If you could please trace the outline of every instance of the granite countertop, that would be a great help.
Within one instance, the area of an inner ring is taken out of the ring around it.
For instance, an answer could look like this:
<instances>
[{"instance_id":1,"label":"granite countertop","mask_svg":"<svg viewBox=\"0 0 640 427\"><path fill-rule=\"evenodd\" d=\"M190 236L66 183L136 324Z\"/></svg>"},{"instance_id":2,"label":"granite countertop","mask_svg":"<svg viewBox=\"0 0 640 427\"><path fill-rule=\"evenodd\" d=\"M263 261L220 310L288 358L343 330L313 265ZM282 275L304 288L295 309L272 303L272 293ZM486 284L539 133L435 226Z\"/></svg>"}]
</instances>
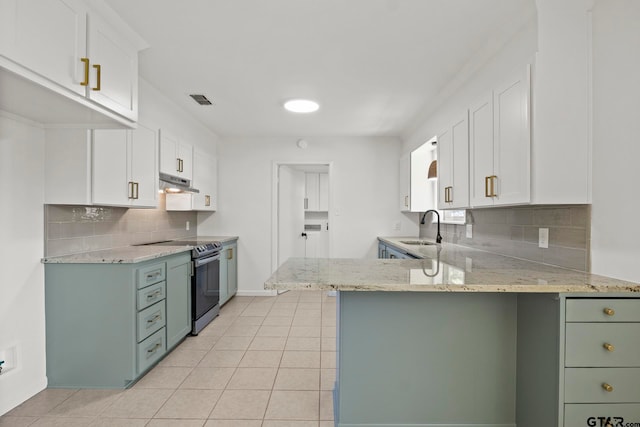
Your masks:
<instances>
[{"instance_id":1,"label":"granite countertop","mask_svg":"<svg viewBox=\"0 0 640 427\"><path fill-rule=\"evenodd\" d=\"M379 239L423 259L332 259L290 258L265 283L265 289L275 289L279 290L294 289L359 291L467 292L563 293L595 293L604 292L619 293L640 292L640 284L494 254L480 250L452 244L417 246L401 244L399 240L418 240L414 238L380 238Z\"/></svg>"},{"instance_id":2,"label":"granite countertop","mask_svg":"<svg viewBox=\"0 0 640 427\"><path fill-rule=\"evenodd\" d=\"M193 246L179 243L182 241L194 241L199 244L215 241L225 243L237 240L239 236L199 236L195 237L175 240L175 246L156 246L152 245L134 246L128 246L117 248L87 252L75 254L53 257L46 257L42 259L42 263L56 263L67 264L72 263L85 264L108 263L137 263L192 250Z\"/></svg>"}]
</instances>

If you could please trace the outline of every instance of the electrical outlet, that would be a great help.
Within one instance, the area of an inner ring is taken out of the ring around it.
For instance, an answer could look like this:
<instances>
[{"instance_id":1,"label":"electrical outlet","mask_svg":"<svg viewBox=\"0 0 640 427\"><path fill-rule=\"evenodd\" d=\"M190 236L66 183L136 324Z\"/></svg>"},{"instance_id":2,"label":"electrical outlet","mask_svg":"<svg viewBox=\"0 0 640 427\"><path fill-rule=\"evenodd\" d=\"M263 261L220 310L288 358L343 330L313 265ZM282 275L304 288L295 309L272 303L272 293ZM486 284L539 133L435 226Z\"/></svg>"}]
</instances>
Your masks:
<instances>
[{"instance_id":1,"label":"electrical outlet","mask_svg":"<svg viewBox=\"0 0 640 427\"><path fill-rule=\"evenodd\" d=\"M472 224L467 224L466 227L466 238L471 239L472 239L473 233L473 228Z\"/></svg>"},{"instance_id":2,"label":"electrical outlet","mask_svg":"<svg viewBox=\"0 0 640 427\"><path fill-rule=\"evenodd\" d=\"M400 231L401 229L401 223L398 221L392 223L392 229L396 231Z\"/></svg>"},{"instance_id":3,"label":"electrical outlet","mask_svg":"<svg viewBox=\"0 0 640 427\"><path fill-rule=\"evenodd\" d=\"M185 226L187 231L190 230L190 222L188 221L186 221L186 225Z\"/></svg>"},{"instance_id":4,"label":"electrical outlet","mask_svg":"<svg viewBox=\"0 0 640 427\"><path fill-rule=\"evenodd\" d=\"M539 228L539 248L548 248L549 240L549 229L547 228Z\"/></svg>"}]
</instances>

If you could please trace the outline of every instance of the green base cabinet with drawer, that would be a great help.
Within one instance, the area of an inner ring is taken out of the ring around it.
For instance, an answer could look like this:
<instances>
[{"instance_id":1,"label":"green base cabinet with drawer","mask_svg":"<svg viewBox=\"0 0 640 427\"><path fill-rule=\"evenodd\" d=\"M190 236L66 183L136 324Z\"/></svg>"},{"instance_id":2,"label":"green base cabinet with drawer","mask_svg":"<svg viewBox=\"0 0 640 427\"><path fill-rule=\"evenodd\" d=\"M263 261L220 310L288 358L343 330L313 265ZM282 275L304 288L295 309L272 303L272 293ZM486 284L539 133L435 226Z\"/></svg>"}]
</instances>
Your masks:
<instances>
[{"instance_id":1,"label":"green base cabinet with drawer","mask_svg":"<svg viewBox=\"0 0 640 427\"><path fill-rule=\"evenodd\" d=\"M48 263L45 268L46 357L48 386L55 388L125 388L131 385L164 356L168 350L189 333L190 276L190 256L188 252L133 264L106 263L102 264Z\"/></svg>"},{"instance_id":2,"label":"green base cabinet with drawer","mask_svg":"<svg viewBox=\"0 0 640 427\"><path fill-rule=\"evenodd\" d=\"M233 297L237 292L237 245L236 241L232 241L223 244L220 261L220 306L221 306Z\"/></svg>"}]
</instances>

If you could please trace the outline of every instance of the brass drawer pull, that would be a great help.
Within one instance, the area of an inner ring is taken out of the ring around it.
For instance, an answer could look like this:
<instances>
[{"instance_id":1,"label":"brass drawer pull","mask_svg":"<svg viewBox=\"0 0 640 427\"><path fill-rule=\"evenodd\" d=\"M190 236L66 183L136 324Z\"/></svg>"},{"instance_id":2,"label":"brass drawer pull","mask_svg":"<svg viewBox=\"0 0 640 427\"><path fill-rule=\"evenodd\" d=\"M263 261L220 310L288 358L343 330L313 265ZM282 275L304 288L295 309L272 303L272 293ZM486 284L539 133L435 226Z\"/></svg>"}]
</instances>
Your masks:
<instances>
[{"instance_id":1,"label":"brass drawer pull","mask_svg":"<svg viewBox=\"0 0 640 427\"><path fill-rule=\"evenodd\" d=\"M161 295L162 293L162 291L160 290L156 290L156 291L147 295L147 299L153 299Z\"/></svg>"},{"instance_id":2,"label":"brass drawer pull","mask_svg":"<svg viewBox=\"0 0 640 427\"><path fill-rule=\"evenodd\" d=\"M612 344L608 343L604 343L603 346L603 348L610 352L612 352L616 349L615 348Z\"/></svg>"},{"instance_id":3,"label":"brass drawer pull","mask_svg":"<svg viewBox=\"0 0 640 427\"><path fill-rule=\"evenodd\" d=\"M88 86L89 82L89 59L87 58L80 58L81 62L85 63L84 64L84 80L79 84L82 86Z\"/></svg>"},{"instance_id":4,"label":"brass drawer pull","mask_svg":"<svg viewBox=\"0 0 640 427\"><path fill-rule=\"evenodd\" d=\"M615 310L611 308L604 308L603 311L604 314L608 316L614 316L615 312Z\"/></svg>"},{"instance_id":5,"label":"brass drawer pull","mask_svg":"<svg viewBox=\"0 0 640 427\"><path fill-rule=\"evenodd\" d=\"M152 324L156 322L162 318L163 317L159 314L156 314L154 317L147 320L147 324Z\"/></svg>"},{"instance_id":6,"label":"brass drawer pull","mask_svg":"<svg viewBox=\"0 0 640 427\"><path fill-rule=\"evenodd\" d=\"M96 69L96 78L97 82L95 87L92 88L93 91L100 91L101 89L101 65L99 64L94 64L93 67L94 68Z\"/></svg>"},{"instance_id":7,"label":"brass drawer pull","mask_svg":"<svg viewBox=\"0 0 640 427\"><path fill-rule=\"evenodd\" d=\"M609 384L607 383L603 383L602 386L603 389L608 392L612 392L613 391L613 387Z\"/></svg>"},{"instance_id":8,"label":"brass drawer pull","mask_svg":"<svg viewBox=\"0 0 640 427\"><path fill-rule=\"evenodd\" d=\"M159 342L158 342L151 348L147 350L147 353L153 353L163 345Z\"/></svg>"}]
</instances>

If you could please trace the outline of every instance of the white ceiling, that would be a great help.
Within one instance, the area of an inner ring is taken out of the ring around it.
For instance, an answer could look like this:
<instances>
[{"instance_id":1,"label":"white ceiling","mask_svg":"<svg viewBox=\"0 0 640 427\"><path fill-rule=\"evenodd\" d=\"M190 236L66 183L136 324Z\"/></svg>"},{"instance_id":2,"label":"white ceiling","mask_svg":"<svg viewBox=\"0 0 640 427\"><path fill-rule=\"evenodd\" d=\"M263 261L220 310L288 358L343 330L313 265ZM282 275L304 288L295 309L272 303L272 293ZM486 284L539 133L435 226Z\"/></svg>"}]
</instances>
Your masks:
<instances>
[{"instance_id":1,"label":"white ceiling","mask_svg":"<svg viewBox=\"0 0 640 427\"><path fill-rule=\"evenodd\" d=\"M370 135L399 135L418 116L425 112L438 93L490 39L510 36L503 31L513 22L523 22L535 13L534 0L196 0L180 1L158 0L104 0L151 45L139 55L141 76L219 135L274 136ZM319 112L309 115L295 115L284 110L281 105L289 98L309 98L317 100L321 105ZM205 94L214 106L199 106L187 95L191 93Z\"/></svg>"}]
</instances>

